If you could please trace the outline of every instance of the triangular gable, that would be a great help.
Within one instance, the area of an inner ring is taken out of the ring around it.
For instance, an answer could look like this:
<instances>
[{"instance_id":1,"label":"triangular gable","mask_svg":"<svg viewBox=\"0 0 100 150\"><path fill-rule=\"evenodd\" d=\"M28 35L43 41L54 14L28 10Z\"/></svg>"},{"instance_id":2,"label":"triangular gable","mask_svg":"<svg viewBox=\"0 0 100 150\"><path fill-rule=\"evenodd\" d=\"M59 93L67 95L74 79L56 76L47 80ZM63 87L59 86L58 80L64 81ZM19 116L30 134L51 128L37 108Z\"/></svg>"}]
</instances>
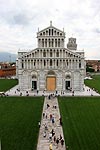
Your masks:
<instances>
[{"instance_id":1,"label":"triangular gable","mask_svg":"<svg viewBox=\"0 0 100 150\"><path fill-rule=\"evenodd\" d=\"M71 54L75 56L76 57L81 57L79 58L83 57L78 53L77 52L76 50L75 52L67 48L63 48L66 49L64 50Z\"/></svg>"},{"instance_id":2,"label":"triangular gable","mask_svg":"<svg viewBox=\"0 0 100 150\"><path fill-rule=\"evenodd\" d=\"M36 33L38 34L42 32L45 32L46 30L53 29L57 31L55 32L59 32L63 33L65 32L53 26L50 26L46 28L42 30L41 30L38 32Z\"/></svg>"},{"instance_id":3,"label":"triangular gable","mask_svg":"<svg viewBox=\"0 0 100 150\"><path fill-rule=\"evenodd\" d=\"M22 56L24 59L27 55L28 56L33 53L35 53L38 49L39 48L35 48L35 49L28 51L24 54Z\"/></svg>"}]
</instances>

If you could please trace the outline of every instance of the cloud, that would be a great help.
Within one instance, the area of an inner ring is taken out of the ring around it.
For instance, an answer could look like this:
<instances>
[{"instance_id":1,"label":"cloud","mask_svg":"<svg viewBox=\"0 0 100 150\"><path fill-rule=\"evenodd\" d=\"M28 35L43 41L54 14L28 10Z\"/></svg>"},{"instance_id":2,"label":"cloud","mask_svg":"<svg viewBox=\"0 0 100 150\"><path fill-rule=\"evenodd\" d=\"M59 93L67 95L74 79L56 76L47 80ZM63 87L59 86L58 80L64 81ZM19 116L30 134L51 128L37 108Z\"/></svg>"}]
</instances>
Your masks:
<instances>
[{"instance_id":1,"label":"cloud","mask_svg":"<svg viewBox=\"0 0 100 150\"><path fill-rule=\"evenodd\" d=\"M98 58L99 60L100 56L99 52L100 46L99 47L100 40L99 36L100 32L100 10L99 12L100 5L99 0L86 0L82 1L78 0L71 0L73 1L67 0L50 0L52 1L46 0L39 0L35 1L31 0L0 0L0 51L9 51L14 53L18 53L17 52L19 48L28 49L32 49L37 47L37 43L36 34L39 26L40 30L44 28L49 26L50 19L51 20L52 20L54 26L62 30L64 26L64 29L66 33L66 39L65 41L67 42L69 37L73 35L73 36L77 38L77 42L79 50L80 49L84 49L86 57L87 58L94 58L92 59ZM66 42L65 45L67 44Z\"/></svg>"}]
</instances>

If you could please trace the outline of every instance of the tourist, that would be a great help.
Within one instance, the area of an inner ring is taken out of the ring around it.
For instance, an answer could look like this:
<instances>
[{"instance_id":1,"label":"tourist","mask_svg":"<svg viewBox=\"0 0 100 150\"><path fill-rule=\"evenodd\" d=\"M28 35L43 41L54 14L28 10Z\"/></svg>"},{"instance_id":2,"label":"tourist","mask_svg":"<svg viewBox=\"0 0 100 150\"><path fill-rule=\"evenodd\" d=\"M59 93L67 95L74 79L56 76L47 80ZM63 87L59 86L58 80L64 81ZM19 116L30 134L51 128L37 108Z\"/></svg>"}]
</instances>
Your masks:
<instances>
[{"instance_id":1,"label":"tourist","mask_svg":"<svg viewBox=\"0 0 100 150\"><path fill-rule=\"evenodd\" d=\"M57 89L56 91L56 95L58 93Z\"/></svg>"},{"instance_id":2,"label":"tourist","mask_svg":"<svg viewBox=\"0 0 100 150\"><path fill-rule=\"evenodd\" d=\"M29 96L29 92L28 94L25 96Z\"/></svg>"},{"instance_id":3,"label":"tourist","mask_svg":"<svg viewBox=\"0 0 100 150\"><path fill-rule=\"evenodd\" d=\"M55 134L54 129L52 129L51 134L52 132L52 138Z\"/></svg>"},{"instance_id":4,"label":"tourist","mask_svg":"<svg viewBox=\"0 0 100 150\"><path fill-rule=\"evenodd\" d=\"M20 93L20 96L22 96L22 93Z\"/></svg>"},{"instance_id":5,"label":"tourist","mask_svg":"<svg viewBox=\"0 0 100 150\"><path fill-rule=\"evenodd\" d=\"M52 124L56 123L55 122L54 117L52 117Z\"/></svg>"},{"instance_id":6,"label":"tourist","mask_svg":"<svg viewBox=\"0 0 100 150\"><path fill-rule=\"evenodd\" d=\"M57 148L58 148L59 140L59 138L56 139Z\"/></svg>"},{"instance_id":7,"label":"tourist","mask_svg":"<svg viewBox=\"0 0 100 150\"><path fill-rule=\"evenodd\" d=\"M40 129L41 124L40 121L38 123Z\"/></svg>"},{"instance_id":8,"label":"tourist","mask_svg":"<svg viewBox=\"0 0 100 150\"><path fill-rule=\"evenodd\" d=\"M60 137L59 140L62 140L62 137L60 133Z\"/></svg>"},{"instance_id":9,"label":"tourist","mask_svg":"<svg viewBox=\"0 0 100 150\"><path fill-rule=\"evenodd\" d=\"M50 142L49 149L50 150L52 150L52 144Z\"/></svg>"},{"instance_id":10,"label":"tourist","mask_svg":"<svg viewBox=\"0 0 100 150\"><path fill-rule=\"evenodd\" d=\"M49 142L53 141L52 140L52 133L50 131L49 136Z\"/></svg>"},{"instance_id":11,"label":"tourist","mask_svg":"<svg viewBox=\"0 0 100 150\"><path fill-rule=\"evenodd\" d=\"M56 109L58 107L55 105L53 105L53 108Z\"/></svg>"},{"instance_id":12,"label":"tourist","mask_svg":"<svg viewBox=\"0 0 100 150\"><path fill-rule=\"evenodd\" d=\"M48 97L49 101L50 99L50 94Z\"/></svg>"},{"instance_id":13,"label":"tourist","mask_svg":"<svg viewBox=\"0 0 100 150\"><path fill-rule=\"evenodd\" d=\"M50 120L52 120L52 114L50 114Z\"/></svg>"},{"instance_id":14,"label":"tourist","mask_svg":"<svg viewBox=\"0 0 100 150\"><path fill-rule=\"evenodd\" d=\"M43 119L45 117L45 113L43 113Z\"/></svg>"},{"instance_id":15,"label":"tourist","mask_svg":"<svg viewBox=\"0 0 100 150\"><path fill-rule=\"evenodd\" d=\"M74 96L74 91L72 91L72 96Z\"/></svg>"},{"instance_id":16,"label":"tourist","mask_svg":"<svg viewBox=\"0 0 100 150\"><path fill-rule=\"evenodd\" d=\"M49 103L48 105L47 103L47 110L50 106Z\"/></svg>"},{"instance_id":17,"label":"tourist","mask_svg":"<svg viewBox=\"0 0 100 150\"><path fill-rule=\"evenodd\" d=\"M37 89L37 95L39 91Z\"/></svg>"},{"instance_id":18,"label":"tourist","mask_svg":"<svg viewBox=\"0 0 100 150\"><path fill-rule=\"evenodd\" d=\"M59 121L60 119L60 124L62 127L62 118L60 117Z\"/></svg>"},{"instance_id":19,"label":"tourist","mask_svg":"<svg viewBox=\"0 0 100 150\"><path fill-rule=\"evenodd\" d=\"M62 137L61 141L61 145L63 148L64 143L64 139Z\"/></svg>"},{"instance_id":20,"label":"tourist","mask_svg":"<svg viewBox=\"0 0 100 150\"><path fill-rule=\"evenodd\" d=\"M43 136L45 139L46 135L46 131L43 132Z\"/></svg>"},{"instance_id":21,"label":"tourist","mask_svg":"<svg viewBox=\"0 0 100 150\"><path fill-rule=\"evenodd\" d=\"M46 120L47 118L47 114L45 114Z\"/></svg>"},{"instance_id":22,"label":"tourist","mask_svg":"<svg viewBox=\"0 0 100 150\"><path fill-rule=\"evenodd\" d=\"M55 110L57 108L56 104L55 106Z\"/></svg>"},{"instance_id":23,"label":"tourist","mask_svg":"<svg viewBox=\"0 0 100 150\"><path fill-rule=\"evenodd\" d=\"M48 130L48 128L46 124L45 122L45 126L44 124L45 127L45 130Z\"/></svg>"}]
</instances>

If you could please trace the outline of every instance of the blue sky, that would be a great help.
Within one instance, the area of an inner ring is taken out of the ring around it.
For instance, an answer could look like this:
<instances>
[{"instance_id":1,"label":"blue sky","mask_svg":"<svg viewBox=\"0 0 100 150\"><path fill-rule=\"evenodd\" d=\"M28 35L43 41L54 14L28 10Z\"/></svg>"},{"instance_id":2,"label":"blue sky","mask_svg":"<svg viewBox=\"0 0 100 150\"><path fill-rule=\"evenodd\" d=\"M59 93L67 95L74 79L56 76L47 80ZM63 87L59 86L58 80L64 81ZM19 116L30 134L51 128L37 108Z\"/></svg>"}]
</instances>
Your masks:
<instances>
[{"instance_id":1,"label":"blue sky","mask_svg":"<svg viewBox=\"0 0 100 150\"><path fill-rule=\"evenodd\" d=\"M38 26L40 31L44 28L49 26L50 22L51 19L52 21L54 26L62 30L63 30L63 27L66 33L65 48L69 37L73 37L77 38L78 49L83 50L84 48L85 54L85 58L88 59L100 59L100 9L100 5L99 0L49 0L16 0L0 0L0 51L5 51L18 54L17 53L19 49L22 49L29 50L33 49L37 47L37 43L36 34L38 30Z\"/></svg>"}]
</instances>

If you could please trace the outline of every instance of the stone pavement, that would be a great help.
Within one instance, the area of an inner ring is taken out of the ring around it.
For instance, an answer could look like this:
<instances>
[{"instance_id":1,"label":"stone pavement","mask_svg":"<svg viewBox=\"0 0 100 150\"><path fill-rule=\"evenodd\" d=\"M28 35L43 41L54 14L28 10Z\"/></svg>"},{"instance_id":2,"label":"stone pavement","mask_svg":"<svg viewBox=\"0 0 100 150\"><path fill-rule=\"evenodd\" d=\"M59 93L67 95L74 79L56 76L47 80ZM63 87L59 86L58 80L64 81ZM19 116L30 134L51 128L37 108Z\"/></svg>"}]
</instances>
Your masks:
<instances>
[{"instance_id":1,"label":"stone pavement","mask_svg":"<svg viewBox=\"0 0 100 150\"><path fill-rule=\"evenodd\" d=\"M95 91L92 89L91 89L88 87L84 85L84 91L83 92L79 91L75 91L74 94L74 96L92 96L90 95L96 96L100 96L100 94ZM20 91L16 90L19 89L19 85L17 85L11 89L4 94L8 94L10 96L20 96L20 93L22 93L22 96L27 96L27 95L26 91ZM45 91L46 92L40 91L38 93L37 95L37 91L32 91L28 89L27 90L29 94L29 96L41 96L42 95L47 96L52 93L48 92L47 92ZM68 91L64 91L64 94L61 94L61 91L58 91L58 94L61 96L72 96L72 92ZM55 92L54 93L55 95Z\"/></svg>"},{"instance_id":2,"label":"stone pavement","mask_svg":"<svg viewBox=\"0 0 100 150\"><path fill-rule=\"evenodd\" d=\"M43 113L45 114L43 118L43 114L42 117L41 124L40 128L38 141L37 150L49 150L49 146L51 142L52 144L52 149L55 150L63 150L67 149L65 147L65 140L64 143L63 147L62 148L61 144L59 140L58 149L57 146L56 142L54 142L54 135L52 139L53 140L49 140L49 136L52 129L54 130L56 138L60 138L60 133L63 139L64 139L63 130L59 120L60 118L60 114L59 109L58 102L56 97L49 99L47 98L49 97L45 97L43 109ZM53 124L52 121L50 119L50 115L51 113L54 118L55 122ZM45 131L46 135L46 137L43 136ZM47 124L47 130L45 127ZM47 108L48 105L51 106ZM56 105L56 109L55 107Z\"/></svg>"}]
</instances>

